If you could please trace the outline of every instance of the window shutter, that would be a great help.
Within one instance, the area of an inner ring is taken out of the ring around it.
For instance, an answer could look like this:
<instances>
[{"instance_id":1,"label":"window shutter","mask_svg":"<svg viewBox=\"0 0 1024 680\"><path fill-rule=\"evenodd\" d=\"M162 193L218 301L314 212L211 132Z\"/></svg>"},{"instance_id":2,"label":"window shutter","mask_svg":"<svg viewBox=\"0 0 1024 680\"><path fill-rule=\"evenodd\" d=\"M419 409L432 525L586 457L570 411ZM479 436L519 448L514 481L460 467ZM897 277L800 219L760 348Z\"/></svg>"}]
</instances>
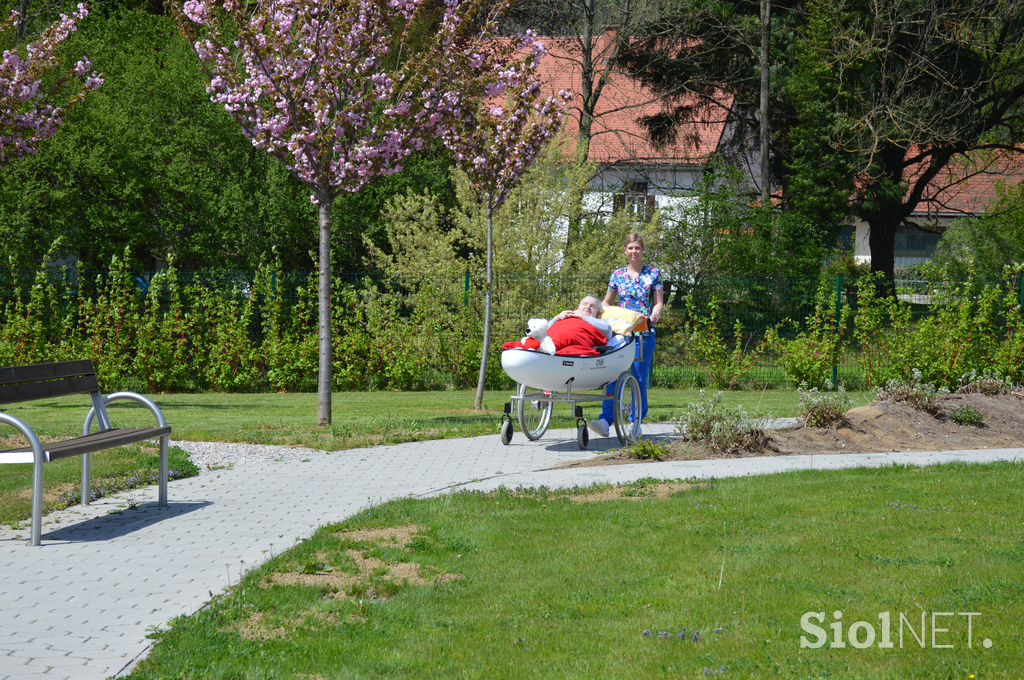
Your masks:
<instances>
[{"instance_id":1,"label":"window shutter","mask_svg":"<svg viewBox=\"0 0 1024 680\"><path fill-rule=\"evenodd\" d=\"M656 197L653 195L649 195L645 196L646 202L644 220L649 221L652 217L656 209Z\"/></svg>"}]
</instances>

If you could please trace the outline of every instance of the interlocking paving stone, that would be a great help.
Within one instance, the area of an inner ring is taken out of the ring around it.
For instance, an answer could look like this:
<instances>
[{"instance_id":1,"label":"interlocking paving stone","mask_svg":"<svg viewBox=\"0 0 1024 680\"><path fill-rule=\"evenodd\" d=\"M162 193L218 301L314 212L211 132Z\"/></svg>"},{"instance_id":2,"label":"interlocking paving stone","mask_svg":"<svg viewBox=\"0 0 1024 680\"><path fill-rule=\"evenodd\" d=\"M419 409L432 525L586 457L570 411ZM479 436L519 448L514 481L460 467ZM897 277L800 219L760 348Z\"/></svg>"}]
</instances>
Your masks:
<instances>
[{"instance_id":1,"label":"interlocking paving stone","mask_svg":"<svg viewBox=\"0 0 1024 680\"><path fill-rule=\"evenodd\" d=\"M66 652L71 656L79 657L83 656L88 657L102 650L98 649L96 640L88 639L90 640L72 641L61 642L60 649Z\"/></svg>"},{"instance_id":2,"label":"interlocking paving stone","mask_svg":"<svg viewBox=\"0 0 1024 680\"><path fill-rule=\"evenodd\" d=\"M67 655L69 651L53 648L50 646L44 647L38 644L27 646L21 649L13 650L10 655L17 658L48 659L63 657Z\"/></svg>"},{"instance_id":3,"label":"interlocking paving stone","mask_svg":"<svg viewBox=\"0 0 1024 680\"><path fill-rule=\"evenodd\" d=\"M75 680L106 680L110 675L106 670L106 666L100 667L87 666L83 668L75 668L74 675ZM52 678L57 677L53 672L44 677Z\"/></svg>"},{"instance_id":4,"label":"interlocking paving stone","mask_svg":"<svg viewBox=\"0 0 1024 680\"><path fill-rule=\"evenodd\" d=\"M50 669L66 668L68 669L87 665L90 660L83 658L78 658L70 656L65 653L65 656L45 658L45 662Z\"/></svg>"},{"instance_id":5,"label":"interlocking paving stone","mask_svg":"<svg viewBox=\"0 0 1024 680\"><path fill-rule=\"evenodd\" d=\"M170 483L169 508L157 508L154 490L130 492L141 503L136 509L123 509L128 493L53 514L44 528L43 548L28 547L28 530L0 529L0 612L0 680L37 678L85 680L118 674L148 650L147 629L164 625L175 616L193 613L230 582L237 583L240 570L256 566L327 523L339 521L372 504L407 496L434 496L458 489L494 489L501 485L568 486L631 481L640 478L716 477L859 466L1015 459L1024 455L1022 450L794 457L657 463L550 471L571 457L587 457L619 447L616 438L593 438L587 452L576 449L574 430L549 431L540 441L530 442L517 430L510 446L502 446L497 435L405 444L332 453L314 452L295 458L204 472L195 478ZM664 437L675 432L672 425L644 424L645 436ZM88 665L56 667L55 663L84 663Z\"/></svg>"}]
</instances>

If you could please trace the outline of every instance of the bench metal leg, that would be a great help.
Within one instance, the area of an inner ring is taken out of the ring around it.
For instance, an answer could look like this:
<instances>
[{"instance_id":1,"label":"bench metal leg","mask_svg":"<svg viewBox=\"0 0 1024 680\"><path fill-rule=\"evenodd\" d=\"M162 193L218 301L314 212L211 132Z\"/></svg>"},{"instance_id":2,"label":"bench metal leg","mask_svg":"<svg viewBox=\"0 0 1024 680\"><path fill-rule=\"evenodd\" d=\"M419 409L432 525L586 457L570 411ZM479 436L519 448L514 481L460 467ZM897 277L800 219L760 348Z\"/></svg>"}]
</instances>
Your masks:
<instances>
[{"instance_id":1,"label":"bench metal leg","mask_svg":"<svg viewBox=\"0 0 1024 680\"><path fill-rule=\"evenodd\" d=\"M161 436L160 441L159 466L159 496L158 505L165 508L168 504L167 496L168 492L169 462L169 436ZM89 506L91 501L91 454L82 454L81 487L81 497L80 502L81 506Z\"/></svg>"},{"instance_id":2,"label":"bench metal leg","mask_svg":"<svg viewBox=\"0 0 1024 680\"><path fill-rule=\"evenodd\" d=\"M160 438L160 458L159 481L159 492L158 507L166 507L168 504L168 457L169 437L165 435Z\"/></svg>"},{"instance_id":3,"label":"bench metal leg","mask_svg":"<svg viewBox=\"0 0 1024 680\"><path fill-rule=\"evenodd\" d=\"M91 454L87 453L81 456L81 483L80 506L89 506L91 499Z\"/></svg>"},{"instance_id":4,"label":"bench metal leg","mask_svg":"<svg viewBox=\"0 0 1024 680\"><path fill-rule=\"evenodd\" d=\"M35 456L33 467L33 488L30 545L37 547L41 545L41 531L42 511L44 487L44 462L42 454Z\"/></svg>"},{"instance_id":5,"label":"bench metal leg","mask_svg":"<svg viewBox=\"0 0 1024 680\"><path fill-rule=\"evenodd\" d=\"M167 425L165 418L157 405L149 399L141 395L128 392L118 392L98 400L94 399L94 406L87 415L83 425L83 436L88 435L91 430L92 423L95 418L99 417L101 421L101 429L107 429L111 427L108 419L104 426L102 419L107 416L105 408L108 403L124 400L137 402L149 409L156 419L158 426L163 427ZM169 436L165 435L160 437L159 488L158 506L163 507L168 506L167 496L168 474L168 460ZM83 505L87 504L83 500Z\"/></svg>"}]
</instances>

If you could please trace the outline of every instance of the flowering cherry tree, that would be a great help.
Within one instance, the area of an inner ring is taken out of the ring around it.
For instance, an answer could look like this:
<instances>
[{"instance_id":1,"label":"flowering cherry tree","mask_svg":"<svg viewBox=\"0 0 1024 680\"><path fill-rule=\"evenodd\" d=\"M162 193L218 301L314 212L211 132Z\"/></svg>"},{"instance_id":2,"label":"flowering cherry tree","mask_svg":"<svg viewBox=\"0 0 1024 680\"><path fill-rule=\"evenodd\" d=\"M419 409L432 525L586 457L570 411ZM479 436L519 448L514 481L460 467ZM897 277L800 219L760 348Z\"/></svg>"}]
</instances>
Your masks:
<instances>
[{"instance_id":1,"label":"flowering cherry tree","mask_svg":"<svg viewBox=\"0 0 1024 680\"><path fill-rule=\"evenodd\" d=\"M37 39L27 45L23 53L13 49L4 50L0 67L0 168L22 157L36 153L38 142L53 136L65 118L68 108L81 101L88 92L99 87L103 81L102 76L94 71L87 57L83 57L72 69L52 79L47 77L61 68L61 59L56 55L62 43L77 27L79 21L89 14L87 7L81 3L71 15L62 14L56 22L41 33ZM63 107L53 104L68 83L77 76L86 78L81 88ZM15 10L0 26L0 35L5 36L23 19Z\"/></svg>"},{"instance_id":2,"label":"flowering cherry tree","mask_svg":"<svg viewBox=\"0 0 1024 680\"><path fill-rule=\"evenodd\" d=\"M318 426L331 423L332 356L330 230L332 201L341 193L357 191L378 175L399 172L403 160L431 139L446 138L457 146L474 136L465 137L457 131L475 124L477 106L486 93L500 94L502 51L489 39L498 17L510 0L257 0L187 0L172 10L208 72L210 97L233 116L254 145L278 157L295 177L308 186L319 209L319 323Z\"/></svg>"},{"instance_id":3,"label":"flowering cherry tree","mask_svg":"<svg viewBox=\"0 0 1024 680\"><path fill-rule=\"evenodd\" d=\"M561 127L565 108L573 96L562 89L554 96L543 96L537 73L541 59L548 53L534 32L528 32L520 37L518 53L526 56L516 59L514 54L508 54L516 44L506 41L500 46L494 46L504 57L492 64L492 78L487 84L487 100L472 119L460 128L446 131L444 142L453 151L457 164L467 175L483 202L486 212L486 277L484 331L481 362L474 407L479 410L482 406L490 337L493 270L493 214L503 203L516 182L530 167L548 141ZM473 61L482 59L480 54L472 54Z\"/></svg>"}]
</instances>

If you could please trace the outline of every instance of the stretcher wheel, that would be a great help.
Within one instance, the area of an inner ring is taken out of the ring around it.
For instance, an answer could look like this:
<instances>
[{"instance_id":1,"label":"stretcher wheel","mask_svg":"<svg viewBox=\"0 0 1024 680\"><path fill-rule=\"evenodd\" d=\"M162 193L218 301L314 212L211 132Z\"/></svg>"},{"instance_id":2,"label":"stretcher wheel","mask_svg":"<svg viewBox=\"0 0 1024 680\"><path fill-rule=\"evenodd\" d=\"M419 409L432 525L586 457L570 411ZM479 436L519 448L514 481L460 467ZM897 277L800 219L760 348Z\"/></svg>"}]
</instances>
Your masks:
<instances>
[{"instance_id":1,"label":"stretcher wheel","mask_svg":"<svg viewBox=\"0 0 1024 680\"><path fill-rule=\"evenodd\" d=\"M500 430L500 440L503 445L509 445L513 434L513 425L511 420L507 420L502 423Z\"/></svg>"},{"instance_id":2,"label":"stretcher wheel","mask_svg":"<svg viewBox=\"0 0 1024 680\"><path fill-rule=\"evenodd\" d=\"M521 429L529 440L534 441L540 438L545 433L549 426L554 403L550 401L521 399L532 390L524 384L518 384L517 395L520 399L516 401L518 420Z\"/></svg>"},{"instance_id":3,"label":"stretcher wheel","mask_svg":"<svg viewBox=\"0 0 1024 680\"><path fill-rule=\"evenodd\" d=\"M636 439L640 428L640 421L642 404L639 383L635 377L629 371L624 371L618 379L613 401L614 421L615 430L621 444L626 447Z\"/></svg>"},{"instance_id":4,"label":"stretcher wheel","mask_svg":"<svg viewBox=\"0 0 1024 680\"><path fill-rule=\"evenodd\" d=\"M579 449L584 450L586 449L589 442L589 432L586 424L577 424L577 442Z\"/></svg>"}]
</instances>

